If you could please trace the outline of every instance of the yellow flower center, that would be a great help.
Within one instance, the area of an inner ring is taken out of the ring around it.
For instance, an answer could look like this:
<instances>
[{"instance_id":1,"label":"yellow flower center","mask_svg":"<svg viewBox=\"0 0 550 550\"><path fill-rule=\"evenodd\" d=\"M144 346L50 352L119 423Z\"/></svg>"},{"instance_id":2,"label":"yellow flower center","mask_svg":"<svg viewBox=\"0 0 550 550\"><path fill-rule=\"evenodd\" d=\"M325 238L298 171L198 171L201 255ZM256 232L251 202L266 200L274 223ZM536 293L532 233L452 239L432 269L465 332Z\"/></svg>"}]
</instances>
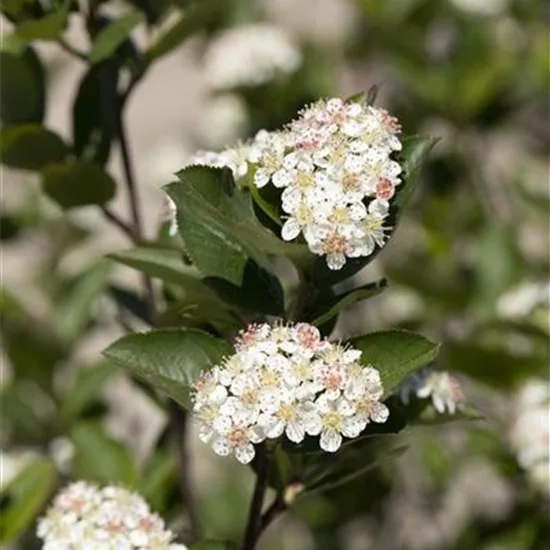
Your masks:
<instances>
[{"instance_id":1,"label":"yellow flower center","mask_svg":"<svg viewBox=\"0 0 550 550\"><path fill-rule=\"evenodd\" d=\"M341 415L335 411L331 411L325 414L324 414L322 419L324 427L333 430L340 431L342 423Z\"/></svg>"},{"instance_id":2,"label":"yellow flower center","mask_svg":"<svg viewBox=\"0 0 550 550\"><path fill-rule=\"evenodd\" d=\"M335 224L348 222L350 218L348 210L344 207L340 207L334 209L330 217L330 221Z\"/></svg>"},{"instance_id":3,"label":"yellow flower center","mask_svg":"<svg viewBox=\"0 0 550 550\"><path fill-rule=\"evenodd\" d=\"M262 375L261 380L262 385L265 386L273 386L277 385L278 381L278 377L276 373L275 372L270 370L266 370Z\"/></svg>"},{"instance_id":4,"label":"yellow flower center","mask_svg":"<svg viewBox=\"0 0 550 550\"><path fill-rule=\"evenodd\" d=\"M313 222L313 215L310 208L306 204L302 203L299 207L295 215L296 219L300 225L306 225Z\"/></svg>"},{"instance_id":5,"label":"yellow flower center","mask_svg":"<svg viewBox=\"0 0 550 550\"><path fill-rule=\"evenodd\" d=\"M286 422L289 422L295 419L296 415L295 411L292 405L290 404L282 404L279 409L277 414L280 419Z\"/></svg>"},{"instance_id":6,"label":"yellow flower center","mask_svg":"<svg viewBox=\"0 0 550 550\"><path fill-rule=\"evenodd\" d=\"M298 188L303 191L313 186L315 182L313 174L309 172L298 172L295 179L295 182Z\"/></svg>"}]
</instances>

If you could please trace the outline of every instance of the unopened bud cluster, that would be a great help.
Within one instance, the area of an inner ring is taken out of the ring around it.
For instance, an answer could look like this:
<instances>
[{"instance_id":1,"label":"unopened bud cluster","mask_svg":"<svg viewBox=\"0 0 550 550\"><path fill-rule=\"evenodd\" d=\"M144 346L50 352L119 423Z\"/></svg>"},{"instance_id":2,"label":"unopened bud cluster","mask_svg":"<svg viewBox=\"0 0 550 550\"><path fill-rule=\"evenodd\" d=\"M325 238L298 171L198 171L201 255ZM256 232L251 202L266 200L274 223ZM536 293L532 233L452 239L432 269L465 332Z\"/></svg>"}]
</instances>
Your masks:
<instances>
[{"instance_id":1,"label":"unopened bud cluster","mask_svg":"<svg viewBox=\"0 0 550 550\"><path fill-rule=\"evenodd\" d=\"M193 412L200 425L199 436L202 441L210 444L216 453L223 456L233 454L241 463L249 463L255 456L255 444L284 435L292 442L301 443L307 435L319 437L320 449L334 453L342 445L343 437L354 438L360 435L370 421L385 422L389 415L388 408L380 400L384 394L379 372L370 366L365 367L358 362L362 352L323 340L316 328L304 322L294 325L277 325L259 324L251 325L237 337L235 345L236 353L221 364L202 374L195 384Z\"/></svg>"},{"instance_id":2,"label":"unopened bud cluster","mask_svg":"<svg viewBox=\"0 0 550 550\"><path fill-rule=\"evenodd\" d=\"M334 271L342 268L348 258L366 257L372 254L376 246L382 247L387 239L387 218L391 199L400 180L401 166L390 156L402 147L399 138L400 124L385 111L363 103L347 102L337 98L319 101L304 109L297 118L284 131L257 135L251 148L250 159L257 167L254 177L255 184L259 189L271 182L275 187L282 189L281 206L287 217L281 232L282 239L292 241L302 234L313 254L326 255L327 266Z\"/></svg>"},{"instance_id":3,"label":"unopened bud cluster","mask_svg":"<svg viewBox=\"0 0 550 550\"><path fill-rule=\"evenodd\" d=\"M71 484L61 491L55 498L52 506L38 524L37 536L44 541L43 550L55 550L84 548L88 550L187 550L185 545L172 543L173 535L165 526L164 521L156 514L152 512L142 497L120 487L108 486L102 488L80 481Z\"/></svg>"}]
</instances>

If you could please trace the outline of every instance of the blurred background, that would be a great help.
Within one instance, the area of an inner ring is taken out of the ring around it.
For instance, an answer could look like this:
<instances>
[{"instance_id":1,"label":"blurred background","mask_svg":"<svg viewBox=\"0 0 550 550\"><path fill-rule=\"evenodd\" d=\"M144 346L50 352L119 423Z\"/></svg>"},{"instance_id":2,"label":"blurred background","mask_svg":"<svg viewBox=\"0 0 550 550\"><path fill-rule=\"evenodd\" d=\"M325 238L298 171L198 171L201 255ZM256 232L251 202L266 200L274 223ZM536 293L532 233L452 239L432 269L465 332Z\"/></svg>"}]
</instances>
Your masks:
<instances>
[{"instance_id":1,"label":"blurred background","mask_svg":"<svg viewBox=\"0 0 550 550\"><path fill-rule=\"evenodd\" d=\"M300 107L320 97L348 96L378 85L377 103L399 118L406 133L439 136L401 226L375 262L357 276L366 282L386 276L389 289L364 305L357 305L340 317L334 336L400 327L414 329L444 345L436 367L456 373L466 400L484 419L421 428L400 436L408 451L348 486L303 498L262 538L262 550L527 550L548 548L550 484L550 388L548 379L550 292L549 170L550 12L548 2L530 0L229 0L210 4L202 26L158 56L130 95L125 118L147 236L153 236L167 216L162 188L198 149L219 150L254 135L260 128L275 129L294 117ZM34 172L2 166L1 230L1 486L6 487L24 468L34 467L33 487L39 492L68 477L118 481L139 489L178 532L186 527L178 508L175 465L163 411L142 389L101 359L100 351L121 334L121 309L139 308L137 273L105 261L104 254L129 247L128 240L93 206L64 212L41 192L39 177ZM75 138L78 116L94 120L94 100L81 98L88 67L74 54L90 48L84 24L77 12L71 12L61 45L56 40L32 42L46 75L45 126L68 141ZM203 523L209 535L236 539L243 529L253 477L247 468L216 457L194 437L191 459ZM144 11L146 22L132 32L132 47L140 54L177 23L183 10L195 9L202 1L101 2L102 16L115 19L131 9ZM31 523L36 511L22 506L4 517L2 529L19 538L10 548L38 548ZM2 52L13 52L13 23L8 2L3 2ZM122 179L120 150L114 144L105 167L117 182ZM122 187L109 208L128 219L127 200ZM42 475L46 457L55 463L55 474ZM46 15L50 2L25 2ZM5 73L1 99L9 93ZM105 449L101 456L91 456L99 444Z\"/></svg>"}]
</instances>

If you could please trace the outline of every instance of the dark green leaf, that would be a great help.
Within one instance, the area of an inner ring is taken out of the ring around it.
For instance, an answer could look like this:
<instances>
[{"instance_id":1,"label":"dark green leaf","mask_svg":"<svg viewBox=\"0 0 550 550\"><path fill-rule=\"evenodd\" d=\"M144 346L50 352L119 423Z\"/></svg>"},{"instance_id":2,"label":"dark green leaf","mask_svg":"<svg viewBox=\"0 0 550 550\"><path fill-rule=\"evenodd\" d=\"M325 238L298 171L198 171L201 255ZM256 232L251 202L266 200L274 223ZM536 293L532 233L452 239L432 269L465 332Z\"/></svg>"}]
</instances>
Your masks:
<instances>
[{"instance_id":1,"label":"dark green leaf","mask_svg":"<svg viewBox=\"0 0 550 550\"><path fill-rule=\"evenodd\" d=\"M56 468L50 459L43 458L38 460L23 470L2 492L4 502L0 516L0 542L5 543L12 541L19 535L29 528L31 524L50 498L53 492L56 482Z\"/></svg>"},{"instance_id":2,"label":"dark green leaf","mask_svg":"<svg viewBox=\"0 0 550 550\"><path fill-rule=\"evenodd\" d=\"M9 125L28 123L41 123L43 118L45 107L45 76L42 64L32 48L27 47L17 52L0 51L0 116L3 123Z\"/></svg>"},{"instance_id":3,"label":"dark green leaf","mask_svg":"<svg viewBox=\"0 0 550 550\"><path fill-rule=\"evenodd\" d=\"M216 540L205 540L195 544L189 550L238 550L238 545L233 542L228 541Z\"/></svg>"},{"instance_id":4,"label":"dark green leaf","mask_svg":"<svg viewBox=\"0 0 550 550\"><path fill-rule=\"evenodd\" d=\"M215 290L218 295L227 302L253 312L259 312L279 316L284 315L284 297L282 288L278 278L273 274L259 266L254 262L249 260L246 264L244 271L242 284L237 286L221 278L213 277L207 277L203 280L208 286Z\"/></svg>"},{"instance_id":5,"label":"dark green leaf","mask_svg":"<svg viewBox=\"0 0 550 550\"><path fill-rule=\"evenodd\" d=\"M54 322L58 333L64 341L71 342L78 338L89 322L93 315L97 301L105 289L111 269L110 262L102 260L87 269L74 280L69 288L63 295L56 305Z\"/></svg>"},{"instance_id":6,"label":"dark green leaf","mask_svg":"<svg viewBox=\"0 0 550 550\"><path fill-rule=\"evenodd\" d=\"M220 362L222 358L232 352L232 348L225 342L199 330L160 330L147 333L130 335L120 339L103 352L106 357L127 369L133 374L143 379L158 389L164 391L186 408L190 407L190 387L202 371L207 370Z\"/></svg>"},{"instance_id":7,"label":"dark green leaf","mask_svg":"<svg viewBox=\"0 0 550 550\"><path fill-rule=\"evenodd\" d=\"M89 58L92 63L97 63L111 56L122 43L127 39L134 28L143 21L143 14L139 12L132 12L122 17L116 21L110 24L101 30L95 40L90 53Z\"/></svg>"},{"instance_id":8,"label":"dark green leaf","mask_svg":"<svg viewBox=\"0 0 550 550\"><path fill-rule=\"evenodd\" d=\"M77 418L97 396L106 380L117 370L113 364L104 361L93 366L79 369L74 384L65 392L61 399L60 406L60 412L65 421L69 422Z\"/></svg>"},{"instance_id":9,"label":"dark green leaf","mask_svg":"<svg viewBox=\"0 0 550 550\"><path fill-rule=\"evenodd\" d=\"M67 22L68 9L71 2L65 1L62 7L39 19L33 20L27 20L19 23L16 29L16 34L21 38L25 40L57 40L60 36Z\"/></svg>"},{"instance_id":10,"label":"dark green leaf","mask_svg":"<svg viewBox=\"0 0 550 550\"><path fill-rule=\"evenodd\" d=\"M317 303L313 305L313 312L310 316L314 319L310 322L316 326L320 326L339 314L345 308L359 301L367 299L376 295L383 291L387 284L386 280L384 279L364 285L346 293L330 297L329 299L322 299Z\"/></svg>"},{"instance_id":11,"label":"dark green leaf","mask_svg":"<svg viewBox=\"0 0 550 550\"><path fill-rule=\"evenodd\" d=\"M184 264L182 253L172 249L151 248L140 247L112 253L107 256L115 261L147 274L154 278L158 278L166 282L179 285L185 288L203 288L205 292L209 292L200 281L200 274L195 267Z\"/></svg>"},{"instance_id":12,"label":"dark green leaf","mask_svg":"<svg viewBox=\"0 0 550 550\"><path fill-rule=\"evenodd\" d=\"M162 35L158 38L147 53L147 57L151 60L158 58L170 52L179 46L189 37L196 32L200 31L204 26L212 20L215 20L220 8L226 0L204 0L188 8L182 13L180 19Z\"/></svg>"},{"instance_id":13,"label":"dark green leaf","mask_svg":"<svg viewBox=\"0 0 550 550\"><path fill-rule=\"evenodd\" d=\"M144 472L140 486L139 491L155 511L160 512L164 510L171 493L177 481L177 463L175 454L170 450L159 449L153 455L149 461Z\"/></svg>"},{"instance_id":14,"label":"dark green leaf","mask_svg":"<svg viewBox=\"0 0 550 550\"><path fill-rule=\"evenodd\" d=\"M92 66L82 79L73 106L73 148L76 155L86 160L94 161L103 166L108 159L114 130L105 110L104 101L112 104L116 98L119 69L115 64L107 63L100 66ZM103 98L101 94L105 94L109 97Z\"/></svg>"},{"instance_id":15,"label":"dark green leaf","mask_svg":"<svg viewBox=\"0 0 550 550\"><path fill-rule=\"evenodd\" d=\"M478 381L500 390L510 390L516 387L530 376L545 375L547 371L548 360L542 361L537 357L516 355L507 350L501 348L485 346L474 343L455 343L444 346L444 357L446 365L451 369L461 372Z\"/></svg>"},{"instance_id":16,"label":"dark green leaf","mask_svg":"<svg viewBox=\"0 0 550 550\"><path fill-rule=\"evenodd\" d=\"M484 417L477 412L477 410L469 406L463 406L453 414L449 413L439 413L434 407L430 406L429 407L425 407L417 417L410 421L411 424L428 425L436 425L445 424L458 421L467 421L467 422L484 420Z\"/></svg>"},{"instance_id":17,"label":"dark green leaf","mask_svg":"<svg viewBox=\"0 0 550 550\"><path fill-rule=\"evenodd\" d=\"M128 289L114 285L109 285L108 290L109 293L118 306L131 313L148 324L152 324L149 309L146 301L139 296L134 292Z\"/></svg>"},{"instance_id":18,"label":"dark green leaf","mask_svg":"<svg viewBox=\"0 0 550 550\"><path fill-rule=\"evenodd\" d=\"M310 495L319 492L326 492L347 484L358 479L373 469L378 468L381 464L386 462L391 457L396 458L404 454L408 450L408 445L400 445L390 449L384 449L383 456L369 463L362 465L351 471L345 469L331 473L316 482L307 488L305 494Z\"/></svg>"},{"instance_id":19,"label":"dark green leaf","mask_svg":"<svg viewBox=\"0 0 550 550\"><path fill-rule=\"evenodd\" d=\"M69 151L67 147L58 135L38 125L26 124L3 129L1 133L0 156L3 164L15 168L31 170L40 170L48 163L64 161Z\"/></svg>"},{"instance_id":20,"label":"dark green leaf","mask_svg":"<svg viewBox=\"0 0 550 550\"><path fill-rule=\"evenodd\" d=\"M16 17L21 11L23 7L27 0L1 0L0 4L0 8L2 12L12 16L12 17Z\"/></svg>"},{"instance_id":21,"label":"dark green leaf","mask_svg":"<svg viewBox=\"0 0 550 550\"><path fill-rule=\"evenodd\" d=\"M43 171L43 189L45 193L62 207L66 209L90 205L101 205L110 201L115 196L116 185L111 176L99 165L84 161L77 161L71 164L48 164Z\"/></svg>"},{"instance_id":22,"label":"dark green leaf","mask_svg":"<svg viewBox=\"0 0 550 550\"><path fill-rule=\"evenodd\" d=\"M204 276L220 277L238 286L242 284L245 267L249 257L261 267L270 271L270 262L266 252L266 245L277 243L277 239L260 225L253 212L249 196L235 188L230 169L218 169L199 166L192 166L181 171L178 175L183 183L172 183L165 188L176 204L179 231L185 244L186 250L193 262Z\"/></svg>"},{"instance_id":23,"label":"dark green leaf","mask_svg":"<svg viewBox=\"0 0 550 550\"><path fill-rule=\"evenodd\" d=\"M100 425L92 422L83 422L76 425L71 432L70 436L74 445L75 454L72 463L72 474L75 478L97 482L103 484L113 484L120 483L130 487L135 486L138 479L137 470L130 452L124 445L108 436Z\"/></svg>"},{"instance_id":24,"label":"dark green leaf","mask_svg":"<svg viewBox=\"0 0 550 550\"><path fill-rule=\"evenodd\" d=\"M411 372L427 365L435 359L439 350L439 345L432 342L420 335L398 330L373 333L354 339L350 342L352 346L362 351L361 364L374 366L380 373L384 389L384 395L388 396L401 381Z\"/></svg>"},{"instance_id":25,"label":"dark green leaf","mask_svg":"<svg viewBox=\"0 0 550 550\"><path fill-rule=\"evenodd\" d=\"M395 206L401 209L406 205L413 193L417 184L420 171L424 162L431 150L439 140L439 138L424 136L409 136L402 139L403 148L399 155L398 160L402 166L403 172L402 176L404 181L397 189L397 193L393 202Z\"/></svg>"}]
</instances>

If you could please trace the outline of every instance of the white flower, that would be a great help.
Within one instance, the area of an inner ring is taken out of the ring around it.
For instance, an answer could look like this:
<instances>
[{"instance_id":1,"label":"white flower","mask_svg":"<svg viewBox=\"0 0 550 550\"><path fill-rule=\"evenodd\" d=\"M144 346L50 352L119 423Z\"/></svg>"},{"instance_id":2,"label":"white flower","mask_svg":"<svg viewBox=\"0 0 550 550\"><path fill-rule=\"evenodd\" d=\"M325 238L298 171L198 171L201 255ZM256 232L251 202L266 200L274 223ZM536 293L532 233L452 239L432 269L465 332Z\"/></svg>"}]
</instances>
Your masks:
<instances>
[{"instance_id":1,"label":"white flower","mask_svg":"<svg viewBox=\"0 0 550 550\"><path fill-rule=\"evenodd\" d=\"M316 435L320 434L320 447L327 452L336 452L340 447L343 440L342 436L353 438L357 437L365 428L367 423L364 418L356 414L353 405L343 397L335 400L323 395L315 401L315 411L308 416L305 428L308 434L312 435Z\"/></svg>"},{"instance_id":2,"label":"white flower","mask_svg":"<svg viewBox=\"0 0 550 550\"><path fill-rule=\"evenodd\" d=\"M349 258L370 256L376 247L384 247L389 229L386 224L395 187L400 184L401 166L390 156L402 147L397 135L400 131L400 124L385 111L362 103L345 102L337 97L315 103L302 111L299 118L291 122L284 131L273 133L260 132L251 145L249 159L256 167L254 183L257 187L263 187L271 182L275 187L283 189L280 206L287 216L281 231L281 237L288 242L302 236L313 253L326 256L327 265L334 270L341 269Z\"/></svg>"},{"instance_id":3,"label":"white flower","mask_svg":"<svg viewBox=\"0 0 550 550\"><path fill-rule=\"evenodd\" d=\"M101 488L95 485L80 481L71 484L63 489L55 498L52 505L44 517L38 521L37 536L43 540L45 550L70 550L74 548L85 548L89 550L119 549L126 550L187 550L185 545L172 543L173 534L165 528L164 521L156 514L151 511L147 503L138 495L120 487L108 486Z\"/></svg>"},{"instance_id":4,"label":"white flower","mask_svg":"<svg viewBox=\"0 0 550 550\"><path fill-rule=\"evenodd\" d=\"M550 386L549 380L532 379L521 388L516 398L515 417L509 436L510 443L516 454L519 463L526 471L532 483L548 496L550 496Z\"/></svg>"},{"instance_id":5,"label":"white flower","mask_svg":"<svg viewBox=\"0 0 550 550\"><path fill-rule=\"evenodd\" d=\"M371 367L363 368L359 361L362 352L323 340L318 329L306 323L299 323L294 325L253 324L239 334L235 342L236 353L208 371L204 372L194 384L193 413L199 424L199 438L210 445L217 454L224 456L233 454L242 463L249 463L255 456L255 445L267 439L275 439L284 435L292 442L301 443L306 435L320 435L320 447L332 453L340 446L343 437L357 437L370 420L383 423L388 417L388 409L380 402L383 392L378 371Z\"/></svg>"},{"instance_id":6,"label":"white flower","mask_svg":"<svg viewBox=\"0 0 550 550\"><path fill-rule=\"evenodd\" d=\"M172 198L167 195L165 196L166 204L165 212L162 219L169 222L168 232L169 236L174 236L178 233L177 212L177 208L175 203Z\"/></svg>"},{"instance_id":7,"label":"white flower","mask_svg":"<svg viewBox=\"0 0 550 550\"><path fill-rule=\"evenodd\" d=\"M439 371L426 368L416 372L409 376L401 385L398 390L400 396L403 403L408 404L410 400L410 396L413 395L421 399L431 398L433 405L437 412L442 414L446 412L453 414L461 407L464 402L464 396L462 392L461 384L457 378L448 372L444 371Z\"/></svg>"},{"instance_id":8,"label":"white flower","mask_svg":"<svg viewBox=\"0 0 550 550\"><path fill-rule=\"evenodd\" d=\"M281 76L293 73L301 66L302 56L298 47L282 29L266 23L257 23L232 28L215 37L210 44L204 58L204 70L207 83L215 90L227 90L240 87L259 86L270 82Z\"/></svg>"}]
</instances>

